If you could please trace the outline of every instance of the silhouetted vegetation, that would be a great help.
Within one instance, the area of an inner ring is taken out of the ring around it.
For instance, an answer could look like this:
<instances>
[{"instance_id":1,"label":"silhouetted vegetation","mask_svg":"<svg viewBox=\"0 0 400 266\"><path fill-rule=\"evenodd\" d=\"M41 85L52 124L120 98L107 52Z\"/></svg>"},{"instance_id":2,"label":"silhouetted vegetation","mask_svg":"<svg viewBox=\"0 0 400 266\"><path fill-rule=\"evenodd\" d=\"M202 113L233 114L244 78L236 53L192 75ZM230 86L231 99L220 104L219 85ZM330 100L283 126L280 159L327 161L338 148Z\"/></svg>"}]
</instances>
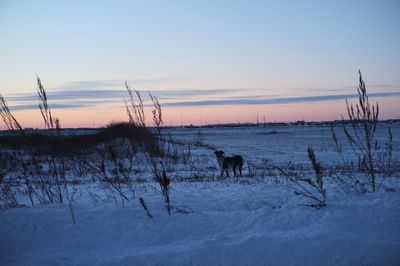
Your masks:
<instances>
[{"instance_id":1,"label":"silhouetted vegetation","mask_svg":"<svg viewBox=\"0 0 400 266\"><path fill-rule=\"evenodd\" d=\"M72 131L62 128L59 120L54 116L49 104L45 88L38 76L37 81L38 105L45 129L27 130L22 127L11 112L5 99L0 94L0 114L8 130L0 135L0 206L8 208L22 206L18 201L17 195L22 194L28 197L31 205L38 204L67 203L74 223L76 220L73 209L76 186L83 182L97 182L106 188L112 194L115 201L125 206L132 198L136 198L135 184L141 180L155 181L156 186L151 188L161 193L168 215L173 212L190 213L188 208L176 207L171 204L171 185L177 181L203 182L220 180L214 176L218 169L212 165L203 165L204 160L192 159L192 148L209 150L211 155L216 148L206 141L206 135L199 129L193 141L174 139L169 132L165 132L162 109L158 99L149 92L146 99L150 103L152 128L146 123L144 99L141 92L133 89L125 82L128 98L124 100L128 121L112 122L103 128ZM269 179L276 184L288 184L297 194L312 200L308 206L319 208L327 206L325 181L332 177L346 192L355 191L361 194L366 192L364 184L370 185L371 191L375 191L383 181L382 174L386 176L399 170L399 164L392 157L392 133L389 126L387 142L378 143L375 133L378 126L379 107L369 103L366 87L360 73L358 92L359 101L354 105L346 101L348 120L315 123L300 121L293 123L264 123L263 126L306 126L310 125L339 126L343 131L343 135L339 138L332 126L332 135L336 148L342 159L342 164L334 165L323 165L317 159L313 148L309 147L307 153L311 165L300 162L290 162L279 165L275 163L268 157L262 158L261 162L247 160L247 177L229 181L247 184L254 182L262 182ZM263 133L255 133L264 137L277 137L281 134L297 134L293 132L283 132L276 130L270 130ZM139 202L146 212L148 217L153 217L143 198L139 196ZM341 151L345 141L349 149L353 156ZM256 126L253 124L242 124L239 126ZM176 174L184 168L185 174ZM224 125L210 125L218 127Z\"/></svg>"},{"instance_id":2,"label":"silhouetted vegetation","mask_svg":"<svg viewBox=\"0 0 400 266\"><path fill-rule=\"evenodd\" d=\"M346 100L347 113L349 123L346 123L342 115L342 122L341 126L347 143L351 148L355 158L347 158L343 153L342 144L339 140L333 127L331 127L332 136L335 146L343 161L349 165L357 165L357 171L367 173L368 179L366 182L360 178L356 178L351 174L345 179L341 177L338 180L342 185L354 190L360 192L360 185L369 184L373 192L377 190L377 185L376 181L378 173L391 173L392 169L392 142L393 138L390 126L387 127L388 132L387 143L382 143L376 136L376 130L378 125L379 109L378 101L375 105L370 103L365 83L363 79L359 70L359 84L357 88L358 96L358 103L350 103Z\"/></svg>"},{"instance_id":3,"label":"silhouetted vegetation","mask_svg":"<svg viewBox=\"0 0 400 266\"><path fill-rule=\"evenodd\" d=\"M94 130L87 134L63 134L59 119L55 117L49 105L46 91L39 77L37 77L37 91L39 103L38 107L44 123L45 130L25 131L12 114L4 98L0 96L0 114L9 132L0 136L0 160L1 166L0 177L1 193L0 197L3 207L18 207L17 193L21 192L28 196L32 205L36 202L41 204L60 203L67 202L73 223L77 223L73 209L76 180L70 178L71 172L76 173L73 178L77 176L89 175L97 177L99 181L107 185L113 193L119 195L123 206L129 199L125 194L130 191L134 193L132 185L132 175L138 171L139 164L138 153L145 153L150 158L163 158L164 152L161 142L161 107L156 98L149 94L157 109L153 112L156 125L156 130L146 127L142 100L137 90L137 95L140 103L134 111L133 116L128 112L130 122L114 122L101 129ZM134 102L133 93L127 89L132 103ZM134 122L133 117L142 122ZM135 104L130 107L135 108Z\"/></svg>"},{"instance_id":4,"label":"silhouetted vegetation","mask_svg":"<svg viewBox=\"0 0 400 266\"><path fill-rule=\"evenodd\" d=\"M25 134L22 141L21 136L11 135L0 136L0 145L5 148L12 149L22 149L31 151L36 155L66 156L84 154L90 152L93 148L102 143L109 143L119 138L123 138L129 140L130 144L138 150L142 147L149 150L153 153L158 154L161 152L157 145L155 137L151 130L146 128L140 127L128 122L113 122L104 128L98 130L94 133L77 135L68 135L56 134L58 135L48 134L52 131L41 131L38 133Z\"/></svg>"}]
</instances>

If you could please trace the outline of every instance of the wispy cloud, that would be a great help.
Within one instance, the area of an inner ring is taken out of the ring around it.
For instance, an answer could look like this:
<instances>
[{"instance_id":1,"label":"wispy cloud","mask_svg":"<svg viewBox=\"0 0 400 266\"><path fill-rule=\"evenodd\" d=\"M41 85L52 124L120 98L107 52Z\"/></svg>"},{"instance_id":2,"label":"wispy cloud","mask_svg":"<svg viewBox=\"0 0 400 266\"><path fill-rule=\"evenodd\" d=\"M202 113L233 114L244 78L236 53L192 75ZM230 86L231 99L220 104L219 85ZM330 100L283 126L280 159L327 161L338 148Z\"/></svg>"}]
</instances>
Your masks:
<instances>
[{"instance_id":1,"label":"wispy cloud","mask_svg":"<svg viewBox=\"0 0 400 266\"><path fill-rule=\"evenodd\" d=\"M84 89L80 90L68 90L52 91L48 91L47 94L49 101L54 100L67 100L92 99L92 100L99 99L117 99L121 101L123 97L124 98L128 98L128 94L126 90L97 89ZM202 89L173 90L152 90L151 93L161 99L170 99L177 98L182 99L199 96L222 95L239 92L246 90L247 89L235 88L229 88L227 89ZM37 94L33 93L29 93L27 94L15 94L8 97L7 98L8 101L34 101L38 99ZM141 91L146 97L148 91Z\"/></svg>"},{"instance_id":2,"label":"wispy cloud","mask_svg":"<svg viewBox=\"0 0 400 266\"><path fill-rule=\"evenodd\" d=\"M298 97L276 98L268 98L270 99L249 97L215 100L190 101L184 102L171 102L163 104L165 106L174 106L178 107L191 106L230 105L255 105L278 104L288 104L293 103L314 102L349 99L359 97L355 94L344 94L340 95L332 95L310 96ZM370 93L368 97L385 97L400 96L400 92L384 92L380 93Z\"/></svg>"},{"instance_id":3,"label":"wispy cloud","mask_svg":"<svg viewBox=\"0 0 400 266\"><path fill-rule=\"evenodd\" d=\"M47 94L49 101L54 100L68 100L73 99L77 100L82 99L88 99L86 98L94 99L117 98L117 97L121 98L126 96L126 91L120 90L103 90L97 89L95 90L74 90L52 91L48 91ZM38 101L38 96L34 93L30 93L26 94L15 94L8 97L7 98L8 101Z\"/></svg>"},{"instance_id":4,"label":"wispy cloud","mask_svg":"<svg viewBox=\"0 0 400 266\"><path fill-rule=\"evenodd\" d=\"M195 89L173 90L154 90L150 92L159 98L163 106L187 107L196 106L237 105L255 105L284 104L308 102L315 102L350 99L357 97L357 93L348 93L321 95L322 90L313 92L317 95L298 96L286 97L283 95L278 95L269 90L249 88L219 88L215 89ZM129 98L125 89L109 89L106 84L111 85L118 83L115 81L99 81L104 88L82 89L60 89L48 91L49 107L55 109L88 108L100 108L105 105L119 107L123 106L123 98ZM27 94L16 94L6 97L10 107L13 110L24 110L37 109L38 96L34 93ZM400 96L400 91L388 91L384 92L369 93L369 97L385 97ZM81 85L86 84L88 86L98 86L98 81L84 81L82 82L76 82ZM325 90L325 93L340 92L340 90ZM147 99L147 92L143 91L144 98ZM314 91L310 90L310 94Z\"/></svg>"},{"instance_id":5,"label":"wispy cloud","mask_svg":"<svg viewBox=\"0 0 400 266\"><path fill-rule=\"evenodd\" d=\"M355 91L356 91L357 86L352 85L349 85L345 86L332 88L314 87L304 87L298 88L302 91L309 92L321 92L326 93L330 92L335 93L351 93ZM381 84L368 84L368 91L371 92L375 92L380 91L384 89L387 92L397 92L400 86L399 85Z\"/></svg>"},{"instance_id":6,"label":"wispy cloud","mask_svg":"<svg viewBox=\"0 0 400 266\"><path fill-rule=\"evenodd\" d=\"M88 104L86 103L54 103L50 105L52 109L66 109L83 108L88 106ZM16 111L23 110L30 110L39 109L38 104L21 104L19 105L14 105L10 106L11 109Z\"/></svg>"},{"instance_id":7,"label":"wispy cloud","mask_svg":"<svg viewBox=\"0 0 400 266\"><path fill-rule=\"evenodd\" d=\"M181 81L192 78L188 76L174 76L176 77L156 78L146 78L128 79L98 80L72 81L62 85L54 88L56 90L74 90L100 88L113 88L117 89L120 88L124 88L125 81L126 83L127 81L129 85L135 87L139 85L154 84L162 83L163 84L170 82Z\"/></svg>"}]
</instances>

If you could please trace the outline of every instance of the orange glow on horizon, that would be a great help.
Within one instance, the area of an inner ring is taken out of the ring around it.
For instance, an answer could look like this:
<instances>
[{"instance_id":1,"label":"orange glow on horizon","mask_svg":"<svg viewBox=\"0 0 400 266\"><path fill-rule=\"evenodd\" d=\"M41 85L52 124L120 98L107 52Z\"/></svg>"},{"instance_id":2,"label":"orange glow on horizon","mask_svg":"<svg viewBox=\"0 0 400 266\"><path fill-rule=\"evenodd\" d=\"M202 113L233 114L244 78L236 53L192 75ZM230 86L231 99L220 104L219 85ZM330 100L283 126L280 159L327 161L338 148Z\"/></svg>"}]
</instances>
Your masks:
<instances>
[{"instance_id":1,"label":"orange glow on horizon","mask_svg":"<svg viewBox=\"0 0 400 266\"><path fill-rule=\"evenodd\" d=\"M346 106L344 100L337 100L333 101L311 102L284 104L248 105L218 105L186 107L172 107L170 106L162 107L164 122L165 126L194 125L201 125L223 123L244 123L249 122L254 123L258 120L261 124L265 120L265 122L286 122L302 120L309 121L324 121L340 119L342 113L346 118ZM102 107L79 109L56 109L52 110L53 116L59 118L62 127L66 128L89 127L101 127L106 125L113 121L128 121L125 107L102 106ZM378 100L380 107L380 119L399 119L400 109L399 107L400 97L386 97L378 99L371 98L369 102L374 103ZM39 128L43 127L43 123L39 109L35 110L24 110L13 112L11 107L12 112L23 128ZM151 126L152 122L151 107L146 108L146 123ZM0 128L5 129L4 124L1 124Z\"/></svg>"}]
</instances>

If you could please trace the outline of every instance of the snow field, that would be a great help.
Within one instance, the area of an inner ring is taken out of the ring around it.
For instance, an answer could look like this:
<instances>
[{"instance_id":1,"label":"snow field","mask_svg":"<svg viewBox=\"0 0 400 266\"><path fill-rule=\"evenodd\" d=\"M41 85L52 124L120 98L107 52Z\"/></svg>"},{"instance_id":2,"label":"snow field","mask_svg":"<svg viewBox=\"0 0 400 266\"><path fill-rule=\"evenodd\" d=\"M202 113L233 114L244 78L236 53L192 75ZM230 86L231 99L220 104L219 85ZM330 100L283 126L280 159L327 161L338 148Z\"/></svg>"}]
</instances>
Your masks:
<instances>
[{"instance_id":1,"label":"snow field","mask_svg":"<svg viewBox=\"0 0 400 266\"><path fill-rule=\"evenodd\" d=\"M76 186L77 191L74 206L77 223L73 225L67 204L35 205L31 207L0 210L0 265L258 265L400 265L400 184L398 176L388 177L379 191L361 196L343 193L332 180L326 179L328 206L319 210L304 206L310 201L295 194L283 178L268 175L267 171L260 171L264 176L249 177L246 165L243 178L218 179L219 172L211 147L195 147L192 151L192 159L188 164L178 163L171 172L171 204L178 209L187 210L187 214L175 211L169 217L157 184L151 181L134 183L134 192L126 190L129 199L123 207L107 186L94 182L83 183ZM202 129L205 144L224 150L229 154L242 154L246 161L261 167L267 159L273 164L298 163L307 165L306 149L309 144L315 148L317 159L328 165L338 161L337 155L329 139L329 128L284 127L276 130L279 134L269 134L270 129L257 128L229 129ZM178 139L192 142L196 140L198 129L177 129L171 133ZM139 202L139 197L143 197L154 218L148 218ZM196 175L206 177L203 182L180 181ZM399 158L399 141L394 139L394 158ZM393 135L399 132L400 127L395 127ZM151 180L151 173L143 178ZM391 188L393 192L387 192L384 188Z\"/></svg>"},{"instance_id":2,"label":"snow field","mask_svg":"<svg viewBox=\"0 0 400 266\"><path fill-rule=\"evenodd\" d=\"M75 206L77 224L73 225L66 205L37 206L2 211L0 219L2 225L0 229L2 265L251 265L398 265L400 245L400 218L399 193L378 192L367 196L331 195L328 207L318 210L301 205L302 199L288 191L286 186L261 183L248 185L224 182L194 183L175 183L171 192L173 206L187 205L193 211L189 214L175 213L169 217L164 209L162 196L150 188L136 192L144 198L154 218L147 218L137 199L132 199L125 207L109 202L86 202Z\"/></svg>"}]
</instances>

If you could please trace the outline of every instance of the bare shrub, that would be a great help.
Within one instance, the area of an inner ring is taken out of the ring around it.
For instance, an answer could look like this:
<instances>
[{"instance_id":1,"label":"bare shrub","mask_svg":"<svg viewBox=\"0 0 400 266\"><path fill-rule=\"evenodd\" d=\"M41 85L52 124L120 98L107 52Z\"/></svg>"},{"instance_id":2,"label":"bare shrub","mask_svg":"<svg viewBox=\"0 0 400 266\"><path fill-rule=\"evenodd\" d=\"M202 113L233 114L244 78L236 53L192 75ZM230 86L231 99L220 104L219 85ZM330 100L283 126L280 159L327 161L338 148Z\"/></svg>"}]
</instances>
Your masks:
<instances>
[{"instance_id":1,"label":"bare shrub","mask_svg":"<svg viewBox=\"0 0 400 266\"><path fill-rule=\"evenodd\" d=\"M63 203L65 198L68 200L72 221L76 222L72 206L75 189L69 190L66 174L69 165L68 160L64 157L41 155L36 152L48 149L49 150L60 150L61 143L59 133L61 128L59 120L53 116L47 101L47 93L39 77L37 77L37 90L39 103L39 107L46 129L51 130L56 130L57 136L43 134L43 136L36 135L26 135L20 124L11 113L4 98L0 96L0 113L8 129L17 130L22 137L16 138L12 136L7 139L2 137L0 143L8 142L9 147L16 148L14 162L20 172L16 177L10 179L16 187L20 187L20 181L25 187L24 193L28 195L32 205L34 204L33 195L41 204L58 203ZM2 195L6 195L10 198L13 195L2 190Z\"/></svg>"},{"instance_id":2,"label":"bare shrub","mask_svg":"<svg viewBox=\"0 0 400 266\"><path fill-rule=\"evenodd\" d=\"M96 152L100 158L99 157L100 161L98 163L94 162L87 162L87 167L92 170L98 176L100 181L107 185L110 189L112 193L116 192L120 199L122 206L125 206L125 201L130 201L126 194L127 188L132 188L131 183L131 172L133 168L134 160L134 156L127 156L125 152L119 144L122 142L105 145L101 145Z\"/></svg>"},{"instance_id":3,"label":"bare shrub","mask_svg":"<svg viewBox=\"0 0 400 266\"><path fill-rule=\"evenodd\" d=\"M154 178L160 186L162 196L163 195L168 214L169 216L171 214L171 210L182 211L180 208L172 207L170 203L170 179L167 174L167 169L170 173L175 168L171 167L178 161L178 154L177 149L173 140L169 141L163 138L162 131L164 125L162 113L162 108L157 97L153 96L149 91L148 94L153 105L151 110L154 128L151 132L156 140L156 146L146 146L145 153L147 159L151 167ZM128 116L130 123L137 125L150 131L151 129L147 128L145 121L145 114L143 101L141 94L138 90L132 90L125 82L125 88L127 89L129 96L129 100L124 100ZM134 98L133 94L136 94L137 99ZM158 150L154 150L155 147ZM168 153L172 150L172 153ZM188 152L190 155L190 150Z\"/></svg>"},{"instance_id":4,"label":"bare shrub","mask_svg":"<svg viewBox=\"0 0 400 266\"><path fill-rule=\"evenodd\" d=\"M162 195L164 196L165 205L169 216L171 213L170 194L170 179L167 177L166 172L163 165L162 166L163 169L160 171L157 166L155 161L153 165L152 163L153 171L154 175L155 173L155 179L158 183L160 187Z\"/></svg>"},{"instance_id":5,"label":"bare shrub","mask_svg":"<svg viewBox=\"0 0 400 266\"><path fill-rule=\"evenodd\" d=\"M0 206L0 208L12 208L19 207L20 205L16 199L16 195L17 191L16 191L11 179L2 178L0 185L0 199L2 203Z\"/></svg>"},{"instance_id":6,"label":"bare shrub","mask_svg":"<svg viewBox=\"0 0 400 266\"><path fill-rule=\"evenodd\" d=\"M114 141L117 139L124 139L128 140L130 145L134 151L146 151L150 153L155 156L163 154L159 145L157 136L146 127L139 126L135 123L125 122L115 122L108 125L99 133L100 139L100 143L109 143Z\"/></svg>"},{"instance_id":7,"label":"bare shrub","mask_svg":"<svg viewBox=\"0 0 400 266\"><path fill-rule=\"evenodd\" d=\"M20 206L17 200L15 186L13 178L11 177L11 173L13 161L12 155L11 155L3 150L0 150L0 166L1 164L0 171L0 208L12 208Z\"/></svg>"},{"instance_id":8,"label":"bare shrub","mask_svg":"<svg viewBox=\"0 0 400 266\"><path fill-rule=\"evenodd\" d=\"M11 171L12 167L16 164L15 160L15 156L11 155L3 146L0 151L0 199L2 203L2 207L11 208L20 206L17 200L16 195L17 191L16 191L15 187L18 186L16 178L11 175ZM0 95L0 114L7 129L17 132L18 136L13 137L16 141L14 148L20 148L20 143L24 141L25 132L20 124L11 112L5 99Z\"/></svg>"},{"instance_id":9,"label":"bare shrub","mask_svg":"<svg viewBox=\"0 0 400 266\"><path fill-rule=\"evenodd\" d=\"M161 131L164 124L163 122L162 113L162 109L160 104L156 96L153 96L149 91L149 96L153 104L153 111L152 109L153 119L154 125L157 131L157 136L161 137Z\"/></svg>"},{"instance_id":10,"label":"bare shrub","mask_svg":"<svg viewBox=\"0 0 400 266\"><path fill-rule=\"evenodd\" d=\"M373 192L377 189L376 179L379 172L390 172L392 157L392 135L390 127L388 127L388 141L383 145L378 140L375 133L378 125L379 109L379 103L371 104L368 97L366 85L359 70L359 84L357 88L358 96L358 103L350 103L346 100L347 113L349 123L348 125L342 115L342 127L345 138L352 149L353 153L357 159L357 170L367 173L368 177L368 182ZM345 163L350 165L354 165L354 160L345 158L343 153L342 146L333 127L331 127L332 136L336 149ZM349 185L355 187L360 183L359 179L354 180L350 180ZM352 175L349 179L355 179Z\"/></svg>"},{"instance_id":11,"label":"bare shrub","mask_svg":"<svg viewBox=\"0 0 400 266\"><path fill-rule=\"evenodd\" d=\"M88 171L92 172L97 179L108 187L113 194L115 200L117 196L123 207L129 200L128 193L132 193L135 198L134 179L134 175L140 172L142 161L147 159L142 153L159 154L158 142L153 133L146 128L137 126L137 124L128 122L114 122L105 127L98 135L101 141L92 151L92 154L88 156L85 160L81 162Z\"/></svg>"},{"instance_id":12,"label":"bare shrub","mask_svg":"<svg viewBox=\"0 0 400 266\"><path fill-rule=\"evenodd\" d=\"M151 167L155 181L158 183L161 190L161 194L163 195L165 204L168 214L169 215L171 214L170 193L170 180L167 176L165 169L164 163L163 162L165 158L163 157L153 156L149 153L147 153L147 157ZM161 170L160 168L159 166L161 166Z\"/></svg>"},{"instance_id":13,"label":"bare shrub","mask_svg":"<svg viewBox=\"0 0 400 266\"><path fill-rule=\"evenodd\" d=\"M51 178L45 181L45 177L40 178L42 184L42 189L48 192L50 203L54 200L59 203L63 203L64 197L67 199L71 217L74 224L76 223L76 220L73 208L74 195L76 190L75 188L69 189L68 184L67 177L68 162L66 158L62 156L61 157L45 156L46 161L45 164L48 165L48 172L46 176ZM46 128L50 130L56 130L56 134L59 135L61 128L59 119L53 116L47 101L47 93L39 77L37 75L37 85L38 83L37 91L39 99L39 108ZM51 136L51 143L55 150L59 150L60 138L59 136ZM47 181L47 185L43 183Z\"/></svg>"},{"instance_id":14,"label":"bare shrub","mask_svg":"<svg viewBox=\"0 0 400 266\"><path fill-rule=\"evenodd\" d=\"M312 204L306 205L318 209L326 206L326 189L324 188L323 177L323 169L321 165L317 160L314 151L312 147L308 147L307 151L308 157L311 163L315 176L314 180L306 175L302 172L290 172L281 168L277 168L283 175L289 178L292 184L294 184L293 188L296 195L300 195L304 197L309 198L317 202Z\"/></svg>"}]
</instances>

